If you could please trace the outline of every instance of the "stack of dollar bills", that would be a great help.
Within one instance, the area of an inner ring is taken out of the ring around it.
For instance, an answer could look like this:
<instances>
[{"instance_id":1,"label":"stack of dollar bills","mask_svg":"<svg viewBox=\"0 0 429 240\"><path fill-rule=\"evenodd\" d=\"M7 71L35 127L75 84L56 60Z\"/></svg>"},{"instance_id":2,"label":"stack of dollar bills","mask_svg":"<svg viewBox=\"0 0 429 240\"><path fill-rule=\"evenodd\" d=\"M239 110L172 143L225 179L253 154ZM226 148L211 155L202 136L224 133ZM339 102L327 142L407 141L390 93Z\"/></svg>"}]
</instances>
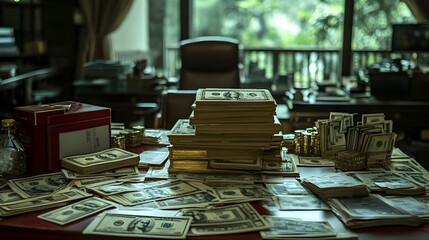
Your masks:
<instances>
[{"instance_id":1,"label":"stack of dollar bills","mask_svg":"<svg viewBox=\"0 0 429 240\"><path fill-rule=\"evenodd\" d=\"M308 177L302 178L301 181L302 185L308 188L314 193L320 197L324 199L335 197L348 197L365 196L369 194L369 191L366 185L360 181L343 173L331 173L326 175Z\"/></svg>"},{"instance_id":2,"label":"stack of dollar bills","mask_svg":"<svg viewBox=\"0 0 429 240\"><path fill-rule=\"evenodd\" d=\"M351 228L357 228L381 226L396 225L418 226L423 223L423 219L407 211L400 207L392 201L380 195L371 194L367 196L351 198L331 198L327 200L333 211L345 225Z\"/></svg>"},{"instance_id":3,"label":"stack of dollar bills","mask_svg":"<svg viewBox=\"0 0 429 240\"><path fill-rule=\"evenodd\" d=\"M104 171L108 170L122 167L138 165L140 160L139 155L119 148L112 148L101 151L82 155L77 155L73 156L65 157L61 160L61 166L64 168L69 169L81 174L90 174Z\"/></svg>"},{"instance_id":4,"label":"stack of dollar bills","mask_svg":"<svg viewBox=\"0 0 429 240\"><path fill-rule=\"evenodd\" d=\"M331 112L329 119L316 120L315 124L318 130L320 138L320 144L321 156L324 157L334 156L336 153L347 150L351 150L365 154L367 165L382 164L390 159L394 146L397 134L392 131L393 127L393 123L392 120L385 120L385 115L382 113L366 114L362 114L362 120L355 123L354 114L334 112Z\"/></svg>"},{"instance_id":5,"label":"stack of dollar bills","mask_svg":"<svg viewBox=\"0 0 429 240\"><path fill-rule=\"evenodd\" d=\"M192 106L193 111L188 119L179 119L168 135L170 143L169 149L170 153L169 157L171 162L170 171L185 171L212 172L230 170L248 171L275 170L281 169L283 160L281 152L283 136L281 131L282 127L276 115L276 103L270 92L264 89L198 89L195 102Z\"/></svg>"}]
</instances>

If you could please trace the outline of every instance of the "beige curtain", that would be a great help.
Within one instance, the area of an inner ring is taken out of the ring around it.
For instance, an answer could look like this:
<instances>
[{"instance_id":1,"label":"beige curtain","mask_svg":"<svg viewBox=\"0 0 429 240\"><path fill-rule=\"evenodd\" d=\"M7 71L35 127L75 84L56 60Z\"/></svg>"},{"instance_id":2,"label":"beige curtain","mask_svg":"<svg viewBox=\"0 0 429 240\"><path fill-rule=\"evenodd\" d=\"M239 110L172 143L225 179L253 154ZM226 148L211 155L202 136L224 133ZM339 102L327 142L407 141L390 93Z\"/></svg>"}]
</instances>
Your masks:
<instances>
[{"instance_id":1,"label":"beige curtain","mask_svg":"<svg viewBox=\"0 0 429 240\"><path fill-rule=\"evenodd\" d=\"M83 54L84 62L90 62L96 60L107 60L111 59L110 53L111 45L107 36L119 26L128 13L133 1L134 0L80 0L80 6L84 19L84 27L82 37L84 38L83 45Z\"/></svg>"},{"instance_id":2,"label":"beige curtain","mask_svg":"<svg viewBox=\"0 0 429 240\"><path fill-rule=\"evenodd\" d=\"M407 5L416 19L418 23L428 23L429 21L429 1L427 0L403 0Z\"/></svg>"}]
</instances>

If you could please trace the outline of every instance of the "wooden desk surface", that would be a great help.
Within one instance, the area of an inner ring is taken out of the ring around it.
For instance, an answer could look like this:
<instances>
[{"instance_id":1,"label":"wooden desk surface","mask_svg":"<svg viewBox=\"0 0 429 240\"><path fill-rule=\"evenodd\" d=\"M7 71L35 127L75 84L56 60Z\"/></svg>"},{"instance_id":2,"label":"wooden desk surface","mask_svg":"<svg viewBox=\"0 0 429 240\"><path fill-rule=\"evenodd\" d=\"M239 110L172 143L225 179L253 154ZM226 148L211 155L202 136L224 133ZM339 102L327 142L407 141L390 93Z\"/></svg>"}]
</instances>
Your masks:
<instances>
[{"instance_id":1,"label":"wooden desk surface","mask_svg":"<svg viewBox=\"0 0 429 240\"><path fill-rule=\"evenodd\" d=\"M113 239L117 240L128 239L136 239L123 237L111 236L83 235L82 232L91 222L95 218L96 214L75 222L62 226L46 221L37 218L37 216L52 210L52 209L43 210L5 218L0 221L0 233L1 239L11 239L15 240L22 239L61 240L74 239L87 239L91 240L100 239ZM424 224L418 227L395 226L354 229L350 231L358 234L359 239L394 240L413 239L429 239L429 224ZM327 221L337 230L347 229L338 218L330 211L282 211L270 212L265 209L256 203L251 204L260 214L288 217L297 217L304 220ZM222 239L247 240L262 239L257 231L250 233L234 234L211 236L204 236L188 237L188 239L207 239L209 240ZM334 167L298 167L301 177L326 174L334 171ZM161 147L155 146L145 146L131 149L131 151L138 153L145 149L158 149Z\"/></svg>"}]
</instances>

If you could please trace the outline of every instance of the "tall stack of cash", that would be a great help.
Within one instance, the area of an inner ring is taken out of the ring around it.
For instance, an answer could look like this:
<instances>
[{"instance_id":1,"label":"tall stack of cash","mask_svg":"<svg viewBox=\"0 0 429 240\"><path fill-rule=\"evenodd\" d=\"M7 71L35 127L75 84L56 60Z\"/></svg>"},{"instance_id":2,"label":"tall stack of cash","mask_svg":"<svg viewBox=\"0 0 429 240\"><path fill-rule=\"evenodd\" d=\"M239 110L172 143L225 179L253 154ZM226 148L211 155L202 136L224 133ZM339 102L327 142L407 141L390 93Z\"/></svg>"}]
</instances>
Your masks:
<instances>
[{"instance_id":1,"label":"tall stack of cash","mask_svg":"<svg viewBox=\"0 0 429 240\"><path fill-rule=\"evenodd\" d=\"M188 171L209 172L239 170L246 171L277 170L282 168L282 144L283 136L281 130L281 125L276 115L276 103L270 92L264 89L198 89L195 102L192 106L193 111L188 119L179 119L168 135L170 143L169 149L170 153L169 157L171 162L170 171Z\"/></svg>"}]
</instances>

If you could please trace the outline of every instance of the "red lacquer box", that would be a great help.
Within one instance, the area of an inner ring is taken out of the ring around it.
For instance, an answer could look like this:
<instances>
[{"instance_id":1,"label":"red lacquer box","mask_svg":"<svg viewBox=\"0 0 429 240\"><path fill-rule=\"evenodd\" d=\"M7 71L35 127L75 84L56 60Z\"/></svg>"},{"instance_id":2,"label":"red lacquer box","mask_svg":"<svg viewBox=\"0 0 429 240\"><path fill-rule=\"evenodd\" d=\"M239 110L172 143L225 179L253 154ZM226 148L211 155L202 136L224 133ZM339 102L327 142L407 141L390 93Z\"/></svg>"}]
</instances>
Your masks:
<instances>
[{"instance_id":1,"label":"red lacquer box","mask_svg":"<svg viewBox=\"0 0 429 240\"><path fill-rule=\"evenodd\" d=\"M14 110L14 115L17 125L17 135L19 139L23 144L27 152L28 162L27 172L32 173L41 173L60 169L61 158L72 155L83 154L104 150L110 147L110 134L111 112L109 108L71 101L48 104L36 105L17 107Z\"/></svg>"}]
</instances>

